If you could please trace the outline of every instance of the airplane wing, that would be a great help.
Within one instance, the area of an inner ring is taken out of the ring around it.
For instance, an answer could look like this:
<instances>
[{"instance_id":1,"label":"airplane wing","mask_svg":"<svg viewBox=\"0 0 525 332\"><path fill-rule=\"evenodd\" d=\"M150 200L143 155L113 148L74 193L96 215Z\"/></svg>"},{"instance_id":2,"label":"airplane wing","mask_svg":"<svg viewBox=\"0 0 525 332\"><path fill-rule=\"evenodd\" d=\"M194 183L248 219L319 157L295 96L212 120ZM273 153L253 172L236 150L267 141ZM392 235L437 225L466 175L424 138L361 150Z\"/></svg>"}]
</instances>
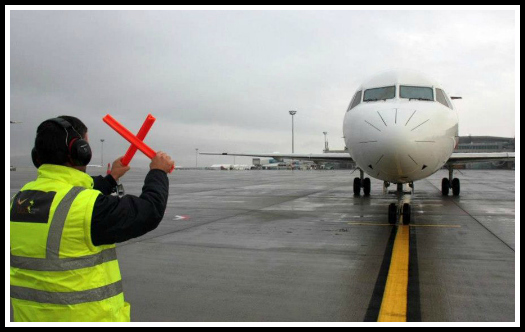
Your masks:
<instances>
[{"instance_id":1,"label":"airplane wing","mask_svg":"<svg viewBox=\"0 0 525 332\"><path fill-rule=\"evenodd\" d=\"M214 155L235 156L258 157L267 157L276 159L280 160L281 159L307 160L314 161L343 161L348 162L353 161L349 153L333 153L311 154L289 153L291 154L281 153L229 153L225 152L221 153L203 152L198 153L204 155Z\"/></svg>"},{"instance_id":2,"label":"airplane wing","mask_svg":"<svg viewBox=\"0 0 525 332\"><path fill-rule=\"evenodd\" d=\"M515 160L515 152L490 152L488 153L453 153L447 162L448 165L453 165L469 163L474 162L513 161Z\"/></svg>"},{"instance_id":3,"label":"airplane wing","mask_svg":"<svg viewBox=\"0 0 525 332\"><path fill-rule=\"evenodd\" d=\"M213 155L236 156L259 157L266 157L278 159L291 159L317 161L340 161L351 162L353 160L349 153L333 153L311 154L305 154L295 153L291 154L279 153L231 153L225 152L221 153L209 152L201 152L200 155ZM505 161L515 161L515 152L503 153L496 152L494 153L453 153L447 162L448 165L467 164L465 163L480 162Z\"/></svg>"}]
</instances>

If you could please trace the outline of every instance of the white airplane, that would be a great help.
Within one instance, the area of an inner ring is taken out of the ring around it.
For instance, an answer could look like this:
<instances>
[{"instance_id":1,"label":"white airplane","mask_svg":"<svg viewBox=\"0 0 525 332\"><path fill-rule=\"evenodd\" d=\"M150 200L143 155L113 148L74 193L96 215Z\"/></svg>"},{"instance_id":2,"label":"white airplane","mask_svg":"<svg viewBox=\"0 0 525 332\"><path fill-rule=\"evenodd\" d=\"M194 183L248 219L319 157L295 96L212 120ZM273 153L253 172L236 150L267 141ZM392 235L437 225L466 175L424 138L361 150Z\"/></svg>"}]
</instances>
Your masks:
<instances>
[{"instance_id":1,"label":"white airplane","mask_svg":"<svg viewBox=\"0 0 525 332\"><path fill-rule=\"evenodd\" d=\"M365 196L370 195L371 183L369 178L365 178L364 173L383 181L385 190L391 183L397 184L397 191L402 192L403 184L409 184L413 191L415 181L427 178L445 166L449 171L449 177L442 180L442 195L448 195L451 188L454 196L460 195L460 180L453 176L453 165L483 161L513 161L516 153L453 153L458 143L458 112L450 99L460 99L461 97L448 97L441 85L417 72L405 71L391 71L376 76L362 84L355 93L346 112L343 124L344 138L348 153L301 154L266 153L199 153L206 155L252 156L323 161L354 161L359 169L362 176L354 178L354 195L359 196L362 189ZM410 223L411 208L408 202L399 207L393 202L388 209L389 222L393 224L397 222L397 216L402 215L404 224Z\"/></svg>"}]
</instances>

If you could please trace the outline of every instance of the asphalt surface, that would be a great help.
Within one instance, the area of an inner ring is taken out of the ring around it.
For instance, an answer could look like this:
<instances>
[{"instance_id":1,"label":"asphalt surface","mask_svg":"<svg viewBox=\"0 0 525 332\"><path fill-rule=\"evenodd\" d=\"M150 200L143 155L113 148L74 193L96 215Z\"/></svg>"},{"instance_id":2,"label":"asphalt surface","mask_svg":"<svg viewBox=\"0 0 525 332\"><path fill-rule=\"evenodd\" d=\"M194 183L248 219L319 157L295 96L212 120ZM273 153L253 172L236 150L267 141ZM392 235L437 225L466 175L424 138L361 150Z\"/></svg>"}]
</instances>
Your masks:
<instances>
[{"instance_id":1,"label":"asphalt surface","mask_svg":"<svg viewBox=\"0 0 525 332\"><path fill-rule=\"evenodd\" d=\"M118 245L117 249L123 280L126 301L130 302L132 322L353 322L376 321L381 304L385 301L384 290L389 267L395 259L392 252L397 226L388 225L387 210L390 203L405 200L411 202L410 253L406 320L430 322L515 322L515 172L503 170L466 170L456 174L461 180L461 195L444 197L440 193L441 179L449 174L441 170L430 178L415 183L415 194L397 198L395 194L383 194L382 182L372 179L372 196L354 197L352 189L354 174L348 171L217 171L177 170L170 175L170 195L164 220L157 229L144 236ZM122 180L127 194L139 194L147 170L132 170ZM35 176L35 170L11 171L11 195L15 194L21 185ZM88 170L94 175L103 169Z\"/></svg>"}]
</instances>

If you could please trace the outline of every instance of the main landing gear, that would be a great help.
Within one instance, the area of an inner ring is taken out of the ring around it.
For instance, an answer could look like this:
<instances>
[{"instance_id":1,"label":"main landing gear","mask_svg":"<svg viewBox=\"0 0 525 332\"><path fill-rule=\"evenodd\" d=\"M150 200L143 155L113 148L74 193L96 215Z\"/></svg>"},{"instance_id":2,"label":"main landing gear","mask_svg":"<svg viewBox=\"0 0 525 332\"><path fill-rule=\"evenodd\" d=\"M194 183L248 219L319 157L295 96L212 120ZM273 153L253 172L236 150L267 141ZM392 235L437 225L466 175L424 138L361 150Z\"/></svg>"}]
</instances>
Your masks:
<instances>
[{"instance_id":1,"label":"main landing gear","mask_svg":"<svg viewBox=\"0 0 525 332\"><path fill-rule=\"evenodd\" d=\"M450 189L452 189L452 192L454 196L459 196L460 192L460 181L458 178L454 178L453 175L453 169L454 168L450 167L448 168L449 172L449 178L443 178L442 181L442 195L444 196L448 196L449 194Z\"/></svg>"},{"instance_id":2,"label":"main landing gear","mask_svg":"<svg viewBox=\"0 0 525 332\"><path fill-rule=\"evenodd\" d=\"M365 196L369 196L371 192L371 182L370 178L366 178L364 177L364 173L360 168L360 177L356 177L354 180L353 188L354 194L355 196L359 196L362 188Z\"/></svg>"}]
</instances>

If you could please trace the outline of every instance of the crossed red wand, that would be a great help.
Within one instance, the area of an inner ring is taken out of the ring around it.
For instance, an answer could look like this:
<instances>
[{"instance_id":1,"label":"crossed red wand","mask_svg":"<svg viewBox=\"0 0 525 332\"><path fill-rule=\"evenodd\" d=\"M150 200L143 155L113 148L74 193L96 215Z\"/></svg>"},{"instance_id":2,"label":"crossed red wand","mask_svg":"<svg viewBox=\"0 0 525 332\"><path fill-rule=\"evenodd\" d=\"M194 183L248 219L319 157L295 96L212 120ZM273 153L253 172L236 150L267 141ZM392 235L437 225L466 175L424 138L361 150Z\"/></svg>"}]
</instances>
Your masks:
<instances>
[{"instance_id":1,"label":"crossed red wand","mask_svg":"<svg viewBox=\"0 0 525 332\"><path fill-rule=\"evenodd\" d=\"M125 139L132 144L131 145L124 156L121 161L123 165L127 166L128 165L138 149L151 159L153 159L156 155L156 151L155 151L143 142L143 141L156 119L150 113L147 117L139 131L136 136L111 116L112 115L107 114L102 120L107 124ZM171 168L170 173L173 171L174 167Z\"/></svg>"}]
</instances>

